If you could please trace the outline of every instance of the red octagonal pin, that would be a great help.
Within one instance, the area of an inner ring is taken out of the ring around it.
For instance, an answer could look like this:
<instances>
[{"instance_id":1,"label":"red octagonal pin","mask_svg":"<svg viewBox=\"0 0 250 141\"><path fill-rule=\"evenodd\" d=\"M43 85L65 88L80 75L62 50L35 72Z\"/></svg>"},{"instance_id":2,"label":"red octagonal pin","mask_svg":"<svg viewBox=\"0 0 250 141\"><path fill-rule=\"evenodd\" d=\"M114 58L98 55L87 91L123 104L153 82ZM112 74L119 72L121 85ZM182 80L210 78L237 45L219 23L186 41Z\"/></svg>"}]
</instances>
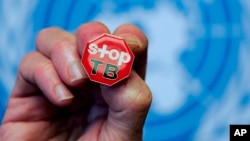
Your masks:
<instances>
[{"instance_id":1,"label":"red octagonal pin","mask_svg":"<svg viewBox=\"0 0 250 141\"><path fill-rule=\"evenodd\" d=\"M81 62L88 76L92 81L96 82L110 86L128 77L131 71L134 59L134 55L126 43L124 39L108 34L102 34L102 35L88 42L87 43L84 49Z\"/></svg>"}]
</instances>

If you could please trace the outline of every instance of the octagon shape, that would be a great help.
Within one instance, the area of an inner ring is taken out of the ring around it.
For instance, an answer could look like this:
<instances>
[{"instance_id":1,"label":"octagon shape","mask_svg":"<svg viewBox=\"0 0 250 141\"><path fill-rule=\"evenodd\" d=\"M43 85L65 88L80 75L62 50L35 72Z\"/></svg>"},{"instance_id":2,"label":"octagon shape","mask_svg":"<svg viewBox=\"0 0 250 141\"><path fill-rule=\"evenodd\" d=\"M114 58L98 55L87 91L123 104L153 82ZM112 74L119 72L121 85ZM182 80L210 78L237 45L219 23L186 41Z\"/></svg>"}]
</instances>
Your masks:
<instances>
[{"instance_id":1,"label":"octagon shape","mask_svg":"<svg viewBox=\"0 0 250 141\"><path fill-rule=\"evenodd\" d=\"M133 64L134 59L134 55L130 48L128 46L124 39L123 39L119 37L108 34L102 34L96 38L86 43L86 45L84 49L81 62L90 80L96 82L110 86L111 86L120 81L128 77L130 74Z\"/></svg>"}]
</instances>

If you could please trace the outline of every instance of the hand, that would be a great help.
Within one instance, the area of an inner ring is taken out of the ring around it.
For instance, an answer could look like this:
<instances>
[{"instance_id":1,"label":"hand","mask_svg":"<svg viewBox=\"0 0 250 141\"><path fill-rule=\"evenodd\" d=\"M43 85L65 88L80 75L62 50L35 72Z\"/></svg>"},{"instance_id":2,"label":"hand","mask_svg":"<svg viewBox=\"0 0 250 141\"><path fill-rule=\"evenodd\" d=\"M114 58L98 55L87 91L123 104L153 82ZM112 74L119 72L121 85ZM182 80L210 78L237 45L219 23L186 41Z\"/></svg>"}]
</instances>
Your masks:
<instances>
[{"instance_id":1,"label":"hand","mask_svg":"<svg viewBox=\"0 0 250 141\"><path fill-rule=\"evenodd\" d=\"M137 141L142 140L142 133L143 127L150 105L152 98L151 92L144 81L147 55L147 38L138 28L130 24L125 24L118 27L113 34L124 38L135 55L135 60L133 70L128 78L111 87L106 86L90 82L80 63L81 55L86 42L99 35L105 33L110 33L107 27L101 23L97 22L92 22L80 26L75 35L58 28L48 28L41 31L37 37L36 46L37 51L31 53L25 56L20 65L15 85L9 100L7 108L0 131L0 140L5 141L33 141L38 140L45 141L49 140L58 141L73 141L77 140L84 141Z\"/></svg>"}]
</instances>

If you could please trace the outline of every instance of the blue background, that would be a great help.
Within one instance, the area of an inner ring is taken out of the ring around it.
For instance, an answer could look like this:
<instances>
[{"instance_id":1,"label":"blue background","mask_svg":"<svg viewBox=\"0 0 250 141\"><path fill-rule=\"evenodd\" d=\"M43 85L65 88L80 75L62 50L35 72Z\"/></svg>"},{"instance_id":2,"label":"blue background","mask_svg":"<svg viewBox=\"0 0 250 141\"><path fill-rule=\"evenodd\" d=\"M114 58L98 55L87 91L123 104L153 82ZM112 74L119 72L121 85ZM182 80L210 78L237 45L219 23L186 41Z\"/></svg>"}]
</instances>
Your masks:
<instances>
[{"instance_id":1,"label":"blue background","mask_svg":"<svg viewBox=\"0 0 250 141\"><path fill-rule=\"evenodd\" d=\"M27 53L34 50L34 45L35 37L39 30L52 26L58 26L72 32L76 30L79 25L90 21L97 20L106 24L109 28L113 30L121 24L127 22L135 24L143 30L149 39L149 54L146 80L152 90L154 99L145 126L144 141L166 141L187 140L208 141L212 140L217 141L227 141L229 137L229 124L250 124L250 45L249 41L250 33L250 2L247 0L241 0L235 1L231 0L128 0L124 1L106 0L91 0L87 1L79 0L35 0L31 1L27 0L0 0L0 66L1 70L0 79L0 122L6 106L7 99L13 86L18 65L22 57Z\"/></svg>"}]
</instances>

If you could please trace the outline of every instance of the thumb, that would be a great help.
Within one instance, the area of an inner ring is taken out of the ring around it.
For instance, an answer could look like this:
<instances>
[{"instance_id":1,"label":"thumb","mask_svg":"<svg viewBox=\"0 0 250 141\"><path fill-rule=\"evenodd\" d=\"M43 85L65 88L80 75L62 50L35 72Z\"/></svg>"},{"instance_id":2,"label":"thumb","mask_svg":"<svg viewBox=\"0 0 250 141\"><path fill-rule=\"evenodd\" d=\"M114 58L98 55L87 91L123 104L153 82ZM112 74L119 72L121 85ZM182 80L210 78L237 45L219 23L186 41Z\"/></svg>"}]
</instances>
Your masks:
<instances>
[{"instance_id":1,"label":"thumb","mask_svg":"<svg viewBox=\"0 0 250 141\"><path fill-rule=\"evenodd\" d=\"M112 137L120 139L122 138L125 140L142 140L142 132L144 123L151 103L152 99L151 91L146 84L136 72L132 71L130 77L118 84L111 87L106 86L102 85L101 89L104 100L108 103L109 107L109 112L106 124L107 128L106 128Z\"/></svg>"}]
</instances>

